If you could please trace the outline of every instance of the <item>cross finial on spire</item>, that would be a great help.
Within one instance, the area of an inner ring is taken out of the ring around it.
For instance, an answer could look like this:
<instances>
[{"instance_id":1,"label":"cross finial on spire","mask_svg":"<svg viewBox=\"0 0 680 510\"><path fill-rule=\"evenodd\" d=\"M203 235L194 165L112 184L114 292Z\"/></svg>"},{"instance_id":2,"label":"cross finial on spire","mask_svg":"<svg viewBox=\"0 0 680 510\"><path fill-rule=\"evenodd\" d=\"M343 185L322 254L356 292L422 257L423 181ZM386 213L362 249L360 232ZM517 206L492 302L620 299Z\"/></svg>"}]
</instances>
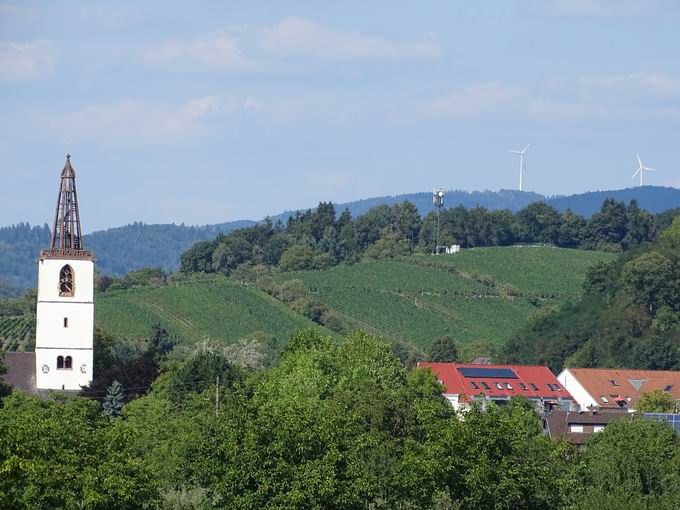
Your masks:
<instances>
[{"instance_id":1,"label":"cross finial on spire","mask_svg":"<svg viewBox=\"0 0 680 510\"><path fill-rule=\"evenodd\" d=\"M68 153L66 155L67 160L70 160L71 155Z\"/></svg>"}]
</instances>

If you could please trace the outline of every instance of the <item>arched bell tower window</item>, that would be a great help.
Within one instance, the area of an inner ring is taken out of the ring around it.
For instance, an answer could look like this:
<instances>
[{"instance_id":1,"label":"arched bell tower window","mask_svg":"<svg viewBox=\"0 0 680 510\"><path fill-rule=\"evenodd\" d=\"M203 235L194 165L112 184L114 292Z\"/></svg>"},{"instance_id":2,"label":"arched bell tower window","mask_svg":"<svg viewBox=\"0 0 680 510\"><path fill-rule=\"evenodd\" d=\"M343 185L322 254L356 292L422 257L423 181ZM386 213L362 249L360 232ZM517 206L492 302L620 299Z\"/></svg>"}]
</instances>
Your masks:
<instances>
[{"instance_id":1,"label":"arched bell tower window","mask_svg":"<svg viewBox=\"0 0 680 510\"><path fill-rule=\"evenodd\" d=\"M72 357L70 356L66 356L64 360L64 369L72 369Z\"/></svg>"},{"instance_id":2,"label":"arched bell tower window","mask_svg":"<svg viewBox=\"0 0 680 510\"><path fill-rule=\"evenodd\" d=\"M60 270L59 281L59 295L63 297L73 297L74 293L74 273L72 268L70 265L66 265Z\"/></svg>"},{"instance_id":3,"label":"arched bell tower window","mask_svg":"<svg viewBox=\"0 0 680 510\"><path fill-rule=\"evenodd\" d=\"M64 367L64 357L62 356L58 356L57 359L57 369L63 369Z\"/></svg>"}]
</instances>

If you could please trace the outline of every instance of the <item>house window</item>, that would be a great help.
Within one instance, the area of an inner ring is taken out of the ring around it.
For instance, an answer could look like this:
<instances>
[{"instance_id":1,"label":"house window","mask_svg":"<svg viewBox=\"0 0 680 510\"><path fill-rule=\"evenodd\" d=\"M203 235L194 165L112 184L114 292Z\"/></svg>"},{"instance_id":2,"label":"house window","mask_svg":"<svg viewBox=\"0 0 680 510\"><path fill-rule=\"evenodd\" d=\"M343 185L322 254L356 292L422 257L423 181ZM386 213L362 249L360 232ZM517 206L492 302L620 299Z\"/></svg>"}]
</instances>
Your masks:
<instances>
[{"instance_id":1,"label":"house window","mask_svg":"<svg viewBox=\"0 0 680 510\"><path fill-rule=\"evenodd\" d=\"M510 383L506 383L506 386L508 390L513 390L513 388L511 384Z\"/></svg>"},{"instance_id":2,"label":"house window","mask_svg":"<svg viewBox=\"0 0 680 510\"><path fill-rule=\"evenodd\" d=\"M64 357L62 356L58 356L57 359L57 369L63 369L64 367Z\"/></svg>"},{"instance_id":3,"label":"house window","mask_svg":"<svg viewBox=\"0 0 680 510\"><path fill-rule=\"evenodd\" d=\"M63 326L64 328L68 328L68 318L66 317L64 317L63 322Z\"/></svg>"},{"instance_id":4,"label":"house window","mask_svg":"<svg viewBox=\"0 0 680 510\"><path fill-rule=\"evenodd\" d=\"M524 383L520 382L519 385L520 386L522 390L527 391L528 389L528 388Z\"/></svg>"},{"instance_id":5,"label":"house window","mask_svg":"<svg viewBox=\"0 0 680 510\"><path fill-rule=\"evenodd\" d=\"M66 356L64 360L64 369L72 369L72 357L70 356Z\"/></svg>"},{"instance_id":6,"label":"house window","mask_svg":"<svg viewBox=\"0 0 680 510\"><path fill-rule=\"evenodd\" d=\"M531 383L530 382L531 389L535 391L537 391L540 389L535 385L537 384Z\"/></svg>"},{"instance_id":7,"label":"house window","mask_svg":"<svg viewBox=\"0 0 680 510\"><path fill-rule=\"evenodd\" d=\"M74 274L73 270L70 265L65 265L61 270L59 276L59 295L63 297L73 297L74 293Z\"/></svg>"},{"instance_id":8,"label":"house window","mask_svg":"<svg viewBox=\"0 0 680 510\"><path fill-rule=\"evenodd\" d=\"M555 391L555 390L552 384L548 383L546 384L549 390L551 391Z\"/></svg>"},{"instance_id":9,"label":"house window","mask_svg":"<svg viewBox=\"0 0 680 510\"><path fill-rule=\"evenodd\" d=\"M570 425L570 432L578 432L582 433L583 431L583 425Z\"/></svg>"},{"instance_id":10,"label":"house window","mask_svg":"<svg viewBox=\"0 0 680 510\"><path fill-rule=\"evenodd\" d=\"M665 392L670 392L672 390L673 386L674 385L671 384L667 385L664 389Z\"/></svg>"},{"instance_id":11,"label":"house window","mask_svg":"<svg viewBox=\"0 0 680 510\"><path fill-rule=\"evenodd\" d=\"M484 389L489 390L491 389L487 383L482 381L481 384Z\"/></svg>"},{"instance_id":12,"label":"house window","mask_svg":"<svg viewBox=\"0 0 680 510\"><path fill-rule=\"evenodd\" d=\"M473 389L478 390L479 388L479 386L475 383L477 382L471 381L471 383L470 383Z\"/></svg>"},{"instance_id":13,"label":"house window","mask_svg":"<svg viewBox=\"0 0 680 510\"><path fill-rule=\"evenodd\" d=\"M604 429L604 425L594 425L593 430L595 432L600 432Z\"/></svg>"},{"instance_id":14,"label":"house window","mask_svg":"<svg viewBox=\"0 0 680 510\"><path fill-rule=\"evenodd\" d=\"M610 379L609 381L611 385L617 387L615 386L619 386L619 385L614 379Z\"/></svg>"},{"instance_id":15,"label":"house window","mask_svg":"<svg viewBox=\"0 0 680 510\"><path fill-rule=\"evenodd\" d=\"M497 388L497 389L502 390L504 389L501 383L497 382L495 384Z\"/></svg>"},{"instance_id":16,"label":"house window","mask_svg":"<svg viewBox=\"0 0 680 510\"><path fill-rule=\"evenodd\" d=\"M600 399L605 403L609 403L609 401L606 396L600 396Z\"/></svg>"}]
</instances>

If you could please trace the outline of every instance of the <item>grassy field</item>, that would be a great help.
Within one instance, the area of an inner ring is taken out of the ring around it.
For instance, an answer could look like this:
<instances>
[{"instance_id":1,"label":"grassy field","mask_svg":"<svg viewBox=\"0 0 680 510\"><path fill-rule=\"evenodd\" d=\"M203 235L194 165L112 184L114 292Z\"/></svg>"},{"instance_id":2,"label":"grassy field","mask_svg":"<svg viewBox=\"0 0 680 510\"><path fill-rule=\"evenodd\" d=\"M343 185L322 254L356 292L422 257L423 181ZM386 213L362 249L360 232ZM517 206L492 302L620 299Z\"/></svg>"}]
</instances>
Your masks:
<instances>
[{"instance_id":1,"label":"grassy field","mask_svg":"<svg viewBox=\"0 0 680 510\"><path fill-rule=\"evenodd\" d=\"M612 260L614 255L603 253L545 247L474 248L452 256L415 256L398 260L365 262L350 266L340 266L324 271L300 271L276 275L277 283L292 279L300 279L341 317L348 327L364 329L419 348L426 348L433 339L445 335L453 336L460 344L499 344L514 335L540 308L579 298L581 285L588 267L597 262Z\"/></svg>"},{"instance_id":2,"label":"grassy field","mask_svg":"<svg viewBox=\"0 0 680 510\"><path fill-rule=\"evenodd\" d=\"M311 321L293 312L269 296L253 288L240 285L225 278L212 280L180 282L163 288L142 288L117 291L98 295L96 299L96 324L111 333L129 338L147 338L152 324L159 323L184 341L193 342L204 340L234 342L258 332L274 336L279 342L284 342L293 330L314 326Z\"/></svg>"}]
</instances>

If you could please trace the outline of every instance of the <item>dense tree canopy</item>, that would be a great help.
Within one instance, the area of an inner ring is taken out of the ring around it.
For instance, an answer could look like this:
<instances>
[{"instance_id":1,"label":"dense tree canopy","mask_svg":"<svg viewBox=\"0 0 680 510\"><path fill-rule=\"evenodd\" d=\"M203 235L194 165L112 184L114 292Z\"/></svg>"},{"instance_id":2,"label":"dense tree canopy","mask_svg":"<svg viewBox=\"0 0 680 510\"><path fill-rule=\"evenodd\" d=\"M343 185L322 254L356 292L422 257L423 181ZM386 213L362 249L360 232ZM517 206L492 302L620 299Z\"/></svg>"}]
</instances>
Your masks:
<instances>
[{"instance_id":1,"label":"dense tree canopy","mask_svg":"<svg viewBox=\"0 0 680 510\"><path fill-rule=\"evenodd\" d=\"M567 304L535 321L504 347L505 359L519 363L548 363L553 370L560 371L565 365L586 367L607 366L654 369L680 369L680 252L675 244L674 230L679 224L677 219L657 242L625 252L613 263L595 266L590 270L584 285L585 295L580 302ZM609 205L609 214L623 214L619 208Z\"/></svg>"},{"instance_id":2,"label":"dense tree canopy","mask_svg":"<svg viewBox=\"0 0 680 510\"><path fill-rule=\"evenodd\" d=\"M436 242L437 215L431 212L422 219L413 203L403 202L392 206L381 205L354 219L346 209L338 216L332 203L320 203L316 209L297 213L289 218L286 225L268 219L255 226L236 231L211 241L199 242L182 255L181 270L186 273L207 272L230 274L243 265L277 266L286 271L316 269L322 269L344 262L353 262L362 258L380 259L404 256L416 251L433 253ZM441 242L445 245L458 244L464 247L502 246L520 243L553 244L564 247L621 251L655 239L654 218L632 200L629 205L609 199L604 202L601 211L588 220L567 210L561 214L546 202L535 202L514 214L508 210L491 211L480 207L468 209L462 206L443 210L441 214Z\"/></svg>"},{"instance_id":3,"label":"dense tree canopy","mask_svg":"<svg viewBox=\"0 0 680 510\"><path fill-rule=\"evenodd\" d=\"M680 439L669 425L637 419L617 422L591 437L584 454L546 436L532 404L517 398L505 406L471 407L462 421L441 394L441 387L429 369L406 369L381 339L354 332L338 343L311 330L294 334L275 367L257 372L235 366L218 352L199 350L182 359L165 360L160 376L144 395L121 406L120 389L110 391L108 398L58 398L46 401L16 393L7 398L0 414L0 507L21 509L46 508L128 508L355 509L582 509L585 501L596 501L600 508L677 508L680 491Z\"/></svg>"}]
</instances>

